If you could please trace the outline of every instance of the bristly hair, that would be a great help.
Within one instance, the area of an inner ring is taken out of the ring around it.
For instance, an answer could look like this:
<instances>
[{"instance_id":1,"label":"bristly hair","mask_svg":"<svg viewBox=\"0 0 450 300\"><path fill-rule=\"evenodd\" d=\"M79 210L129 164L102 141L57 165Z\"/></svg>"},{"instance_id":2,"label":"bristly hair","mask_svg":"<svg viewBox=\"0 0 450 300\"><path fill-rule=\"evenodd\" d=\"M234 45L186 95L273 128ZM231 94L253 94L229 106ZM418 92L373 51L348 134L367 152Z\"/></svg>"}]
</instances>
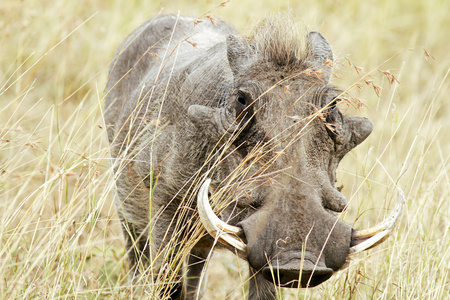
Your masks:
<instances>
[{"instance_id":1,"label":"bristly hair","mask_svg":"<svg viewBox=\"0 0 450 300\"><path fill-rule=\"evenodd\" d=\"M272 62L279 66L291 68L297 68L304 64L308 52L306 48L305 35L301 34L289 14L274 14L264 20L256 27L248 38L249 43L256 51L258 55L263 57L265 61Z\"/></svg>"}]
</instances>

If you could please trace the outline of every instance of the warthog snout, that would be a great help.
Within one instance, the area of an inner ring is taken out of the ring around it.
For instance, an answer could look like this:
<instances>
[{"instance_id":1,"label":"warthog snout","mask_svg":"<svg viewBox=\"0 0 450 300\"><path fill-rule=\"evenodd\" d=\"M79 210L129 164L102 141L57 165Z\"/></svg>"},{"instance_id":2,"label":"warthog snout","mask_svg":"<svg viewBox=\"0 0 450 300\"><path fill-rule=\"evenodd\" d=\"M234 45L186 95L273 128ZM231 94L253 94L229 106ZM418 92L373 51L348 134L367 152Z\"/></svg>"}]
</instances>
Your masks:
<instances>
[{"instance_id":1,"label":"warthog snout","mask_svg":"<svg viewBox=\"0 0 450 300\"><path fill-rule=\"evenodd\" d=\"M398 201L393 211L383 222L369 229L363 230L356 230L341 221L331 213L319 206L314 208L314 203L321 203L312 200L307 196L296 199L298 210L291 210L280 207L279 202L271 201L240 222L236 226L232 226L220 220L214 213L209 204L208 189L211 180L207 179L199 190L198 199L198 207L202 222L209 233L221 243L236 250L243 258L247 259L252 269L256 272L255 276L262 274L264 279L283 287L313 287L330 278L334 272L339 270L346 264L349 254L357 253L371 248L385 240L390 234L401 216L405 203L405 199L402 191L398 189Z\"/></svg>"}]
</instances>

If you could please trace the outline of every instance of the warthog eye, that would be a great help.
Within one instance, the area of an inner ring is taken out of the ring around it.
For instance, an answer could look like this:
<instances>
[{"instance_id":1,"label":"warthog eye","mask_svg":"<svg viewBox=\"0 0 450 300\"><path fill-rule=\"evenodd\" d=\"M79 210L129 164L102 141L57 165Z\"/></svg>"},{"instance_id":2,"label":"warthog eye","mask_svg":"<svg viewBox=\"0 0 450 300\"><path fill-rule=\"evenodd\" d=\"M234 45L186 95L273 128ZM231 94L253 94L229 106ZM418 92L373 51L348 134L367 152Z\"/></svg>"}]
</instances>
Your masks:
<instances>
[{"instance_id":1,"label":"warthog eye","mask_svg":"<svg viewBox=\"0 0 450 300\"><path fill-rule=\"evenodd\" d=\"M326 128L331 138L336 142L340 139L338 137L342 129L343 117L337 106L337 105L340 100L339 98L334 98L328 105L328 112L326 118Z\"/></svg>"},{"instance_id":2,"label":"warthog eye","mask_svg":"<svg viewBox=\"0 0 450 300\"><path fill-rule=\"evenodd\" d=\"M246 98L247 98L244 92L240 91L238 91L238 93L236 97L236 101L241 105L245 107L247 106L247 103Z\"/></svg>"},{"instance_id":3,"label":"warthog eye","mask_svg":"<svg viewBox=\"0 0 450 300\"><path fill-rule=\"evenodd\" d=\"M339 114L339 110L337 106L338 104L341 100L338 98L333 98L333 99L328 105L328 116L334 117L333 116L333 115L335 116Z\"/></svg>"},{"instance_id":4,"label":"warthog eye","mask_svg":"<svg viewBox=\"0 0 450 300\"><path fill-rule=\"evenodd\" d=\"M250 110L251 96L247 93L241 90L238 90L235 97L235 102L236 118L237 118L242 121L247 122L250 117L252 113Z\"/></svg>"},{"instance_id":5,"label":"warthog eye","mask_svg":"<svg viewBox=\"0 0 450 300\"><path fill-rule=\"evenodd\" d=\"M335 98L329 103L329 107L330 111L337 110L337 105L340 101L340 99L339 98Z\"/></svg>"}]
</instances>

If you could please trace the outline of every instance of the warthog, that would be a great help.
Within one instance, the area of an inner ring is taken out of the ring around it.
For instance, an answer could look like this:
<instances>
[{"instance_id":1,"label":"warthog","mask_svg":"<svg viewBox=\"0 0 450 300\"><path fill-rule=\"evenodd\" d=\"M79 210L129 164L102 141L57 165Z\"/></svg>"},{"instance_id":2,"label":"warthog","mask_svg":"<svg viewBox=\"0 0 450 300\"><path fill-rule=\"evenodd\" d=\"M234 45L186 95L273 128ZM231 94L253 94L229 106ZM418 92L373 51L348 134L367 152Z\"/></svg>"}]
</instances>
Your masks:
<instances>
[{"instance_id":1,"label":"warthog","mask_svg":"<svg viewBox=\"0 0 450 300\"><path fill-rule=\"evenodd\" d=\"M315 286L329 279L332 274L343 267L351 253L365 250L383 241L391 231L402 211L404 200L400 191L397 206L385 222L371 229L359 231L340 221L336 215L347 207L346 198L335 185L337 167L341 159L371 133L374 124L366 118L346 116L336 107L343 93L330 84L333 61L331 46L319 32L300 35L287 16L267 18L248 36L240 36L229 26L218 20L202 20L168 15L155 18L137 29L119 48L112 63L106 90L105 120L116 172L117 208L123 225L131 269L135 280L145 274L155 281L163 276L174 275L160 294L175 299L195 299L206 259L213 248L227 248L249 262L249 299L276 299L276 286L296 288ZM208 197L213 201L217 216L212 210Z\"/></svg>"}]
</instances>

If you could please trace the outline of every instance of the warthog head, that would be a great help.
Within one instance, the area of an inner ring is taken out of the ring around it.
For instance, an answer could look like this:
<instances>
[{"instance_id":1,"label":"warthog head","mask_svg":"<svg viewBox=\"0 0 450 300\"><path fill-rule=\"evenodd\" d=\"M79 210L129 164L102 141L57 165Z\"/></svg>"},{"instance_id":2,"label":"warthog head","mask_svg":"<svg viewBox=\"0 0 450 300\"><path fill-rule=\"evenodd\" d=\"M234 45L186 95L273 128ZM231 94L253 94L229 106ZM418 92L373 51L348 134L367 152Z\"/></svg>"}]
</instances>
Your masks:
<instances>
[{"instance_id":1,"label":"warthog head","mask_svg":"<svg viewBox=\"0 0 450 300\"><path fill-rule=\"evenodd\" d=\"M346 197L335 187L337 166L345 155L368 137L374 124L366 118L346 116L337 107L343 92L329 84L334 56L329 45L321 33L311 32L307 37L306 53L300 54L299 44L285 36L259 36L266 32L262 25L252 38L244 40L231 35L227 39L227 56L234 80L234 89L226 105L220 108L192 105L189 109L189 116L200 131L215 141L219 139L231 141L233 152L223 161L241 160L238 168L225 168L228 193L218 193L229 200L219 219L213 213L208 200L209 179L204 183L198 195L198 205L202 221L208 232L220 242L237 250L249 263L256 275L284 287L315 286L326 280L346 263L349 253L365 250L384 240L402 209L402 199L389 219L375 228L364 231L357 231L337 218L336 213L342 212L347 206Z\"/></svg>"}]
</instances>

